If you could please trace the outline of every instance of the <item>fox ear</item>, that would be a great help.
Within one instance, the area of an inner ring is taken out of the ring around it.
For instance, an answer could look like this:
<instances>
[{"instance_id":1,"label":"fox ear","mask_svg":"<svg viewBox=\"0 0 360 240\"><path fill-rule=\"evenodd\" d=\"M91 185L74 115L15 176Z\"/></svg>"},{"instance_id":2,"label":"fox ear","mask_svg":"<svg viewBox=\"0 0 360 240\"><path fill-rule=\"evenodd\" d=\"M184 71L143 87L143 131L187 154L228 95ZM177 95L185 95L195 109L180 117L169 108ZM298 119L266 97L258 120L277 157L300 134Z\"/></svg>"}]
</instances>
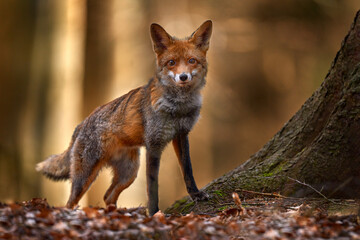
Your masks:
<instances>
[{"instance_id":1,"label":"fox ear","mask_svg":"<svg viewBox=\"0 0 360 240\"><path fill-rule=\"evenodd\" d=\"M169 47L168 46L172 43L172 38L159 24L153 23L150 28L151 36L153 42L154 48L154 50L156 54L160 54L165 50Z\"/></svg>"},{"instance_id":2,"label":"fox ear","mask_svg":"<svg viewBox=\"0 0 360 240\"><path fill-rule=\"evenodd\" d=\"M209 43L212 32L212 22L211 20L207 20L192 34L189 41L193 43L199 48L203 51L205 52L207 51L209 47Z\"/></svg>"}]
</instances>

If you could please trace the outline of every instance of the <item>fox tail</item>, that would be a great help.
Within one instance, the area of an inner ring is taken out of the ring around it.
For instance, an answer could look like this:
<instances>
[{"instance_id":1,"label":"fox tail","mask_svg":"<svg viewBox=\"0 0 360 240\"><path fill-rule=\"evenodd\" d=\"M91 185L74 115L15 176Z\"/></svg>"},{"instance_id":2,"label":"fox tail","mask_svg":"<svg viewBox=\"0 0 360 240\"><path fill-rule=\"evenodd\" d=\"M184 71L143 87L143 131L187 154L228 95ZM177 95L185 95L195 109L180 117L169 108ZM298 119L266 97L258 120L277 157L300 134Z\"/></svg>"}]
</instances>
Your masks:
<instances>
[{"instance_id":1,"label":"fox tail","mask_svg":"<svg viewBox=\"0 0 360 240\"><path fill-rule=\"evenodd\" d=\"M52 155L45 160L41 162L36 165L36 170L44 175L49 178L56 181L65 180L70 178L70 157L67 149L64 153L55 155Z\"/></svg>"},{"instance_id":2,"label":"fox tail","mask_svg":"<svg viewBox=\"0 0 360 240\"><path fill-rule=\"evenodd\" d=\"M69 179L70 177L70 157L73 145L76 139L79 134L81 127L82 129L82 124L79 124L75 129L74 133L73 133L70 145L67 150L65 150L62 154L52 155L45 160L41 162L36 165L36 171L40 172L49 178L56 181L65 180Z\"/></svg>"}]
</instances>

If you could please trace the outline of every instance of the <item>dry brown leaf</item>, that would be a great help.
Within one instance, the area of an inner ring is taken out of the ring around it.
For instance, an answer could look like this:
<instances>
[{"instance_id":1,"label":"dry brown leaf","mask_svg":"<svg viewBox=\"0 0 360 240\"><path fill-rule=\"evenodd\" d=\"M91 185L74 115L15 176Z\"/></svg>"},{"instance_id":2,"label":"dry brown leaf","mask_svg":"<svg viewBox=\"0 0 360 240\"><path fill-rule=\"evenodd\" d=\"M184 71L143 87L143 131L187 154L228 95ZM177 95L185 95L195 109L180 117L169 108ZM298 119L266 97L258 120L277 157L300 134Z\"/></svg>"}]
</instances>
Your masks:
<instances>
[{"instance_id":1,"label":"dry brown leaf","mask_svg":"<svg viewBox=\"0 0 360 240\"><path fill-rule=\"evenodd\" d=\"M84 207L83 210L88 218L95 218L99 216L100 216L100 215L97 209L95 209L91 207Z\"/></svg>"}]
</instances>

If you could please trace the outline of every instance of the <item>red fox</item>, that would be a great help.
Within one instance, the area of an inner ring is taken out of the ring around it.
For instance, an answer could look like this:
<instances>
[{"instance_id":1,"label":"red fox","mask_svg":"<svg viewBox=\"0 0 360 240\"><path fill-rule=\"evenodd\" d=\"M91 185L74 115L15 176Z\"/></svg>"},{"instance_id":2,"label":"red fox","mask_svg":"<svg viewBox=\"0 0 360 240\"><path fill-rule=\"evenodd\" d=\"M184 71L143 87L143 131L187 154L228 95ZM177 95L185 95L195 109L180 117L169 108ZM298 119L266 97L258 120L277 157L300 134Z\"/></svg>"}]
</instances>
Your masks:
<instances>
[{"instance_id":1,"label":"red fox","mask_svg":"<svg viewBox=\"0 0 360 240\"><path fill-rule=\"evenodd\" d=\"M146 146L146 167L148 202L150 216L158 211L158 177L161 153L171 140L179 161L189 195L195 200L204 200L208 198L207 194L198 189L193 176L189 152L189 144L188 135L199 116L202 100L200 90L204 87L207 70L207 63L206 56L212 31L212 23L209 19L203 23L191 36L184 39L178 39L169 35L160 25L153 23L150 28L151 37L156 58L156 69L155 76L144 86L137 88L122 96L108 103L97 108L82 122L77 126L72 136L70 146L61 154L51 156L44 161L37 164L36 170L53 180L65 180L70 178L72 183L70 196L66 206L71 209L76 205L95 179L100 169L104 166L112 167L114 177L110 186L104 196L105 205L116 204L119 194L130 185L136 178L139 166L139 147Z\"/></svg>"}]
</instances>

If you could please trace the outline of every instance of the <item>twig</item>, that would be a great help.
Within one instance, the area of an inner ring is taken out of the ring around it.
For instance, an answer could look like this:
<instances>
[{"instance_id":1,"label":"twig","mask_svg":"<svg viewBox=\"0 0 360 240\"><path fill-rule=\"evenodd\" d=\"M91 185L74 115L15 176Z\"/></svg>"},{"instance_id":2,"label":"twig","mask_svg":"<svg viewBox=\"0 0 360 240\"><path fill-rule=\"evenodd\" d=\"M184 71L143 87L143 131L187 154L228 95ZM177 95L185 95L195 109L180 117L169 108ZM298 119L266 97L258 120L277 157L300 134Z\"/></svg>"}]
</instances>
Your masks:
<instances>
[{"instance_id":1,"label":"twig","mask_svg":"<svg viewBox=\"0 0 360 240\"><path fill-rule=\"evenodd\" d=\"M327 197L319 191L310 185L300 181L296 179L292 178L288 176L287 177L287 178L300 184L308 187L317 193L325 199L330 202L334 204L338 204L337 203Z\"/></svg>"},{"instance_id":2,"label":"twig","mask_svg":"<svg viewBox=\"0 0 360 240\"><path fill-rule=\"evenodd\" d=\"M243 205L256 206L263 206L267 204L263 203L254 203L242 202ZM219 203L220 206L236 206L236 204L232 202L230 203Z\"/></svg>"},{"instance_id":3,"label":"twig","mask_svg":"<svg viewBox=\"0 0 360 240\"><path fill-rule=\"evenodd\" d=\"M287 198L289 197L287 197L279 194L269 193L265 193L248 190L242 189L235 189L235 191L240 191L248 193L260 195L272 197Z\"/></svg>"},{"instance_id":4,"label":"twig","mask_svg":"<svg viewBox=\"0 0 360 240\"><path fill-rule=\"evenodd\" d=\"M250 177L257 178L277 178L284 177L296 182L299 184L303 185L308 187L317 193L326 200L334 204L339 205L348 206L352 206L352 205L344 203L338 203L330 199L323 194L319 191L310 185L302 182L296 179L292 178L288 176L282 175L277 175L275 176L270 176L266 177L262 176L252 176ZM279 194L277 197L289 199L301 199L303 198L289 197L283 196ZM271 196L275 194L268 193L264 193L254 192L253 193L257 194ZM238 189L236 190L242 191L246 191L252 193L252 192L253 191ZM311 200L313 198L306 198L307 200Z\"/></svg>"},{"instance_id":5,"label":"twig","mask_svg":"<svg viewBox=\"0 0 360 240\"><path fill-rule=\"evenodd\" d=\"M308 187L317 193L321 196L326 200L334 204L339 204L335 202L327 197L319 191L310 185L293 178L292 178L288 176L280 175L276 175L278 176L266 177L267 178L272 178L281 177L285 177L293 181L297 182L297 183ZM288 197L282 196L283 198L287 198Z\"/></svg>"}]
</instances>

